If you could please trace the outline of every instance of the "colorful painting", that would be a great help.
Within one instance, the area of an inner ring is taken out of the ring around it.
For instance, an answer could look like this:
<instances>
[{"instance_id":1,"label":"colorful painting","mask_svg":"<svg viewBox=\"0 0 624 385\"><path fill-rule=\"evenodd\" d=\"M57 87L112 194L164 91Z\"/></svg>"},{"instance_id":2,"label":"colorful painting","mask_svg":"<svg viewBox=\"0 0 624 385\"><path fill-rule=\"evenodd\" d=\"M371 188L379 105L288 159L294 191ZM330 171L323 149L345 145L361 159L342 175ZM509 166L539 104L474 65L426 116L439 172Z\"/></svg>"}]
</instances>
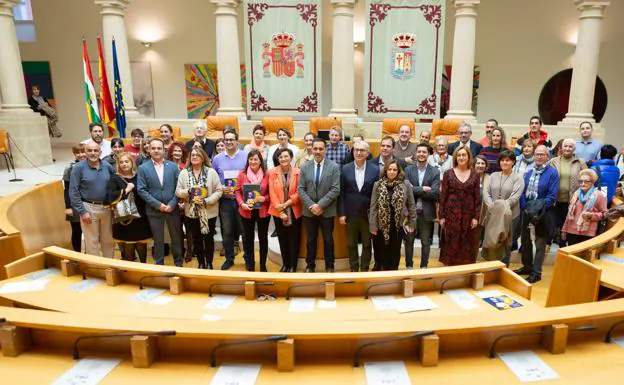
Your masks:
<instances>
[{"instance_id":1,"label":"colorful painting","mask_svg":"<svg viewBox=\"0 0 624 385\"><path fill-rule=\"evenodd\" d=\"M204 119L208 116L216 114L219 106L219 99L217 75L217 69L216 64L185 64L185 71L186 96L187 104L187 117L190 119ZM247 91L246 86L245 65L241 64L240 69L241 75L242 107L246 110L246 99Z\"/></svg>"},{"instance_id":2,"label":"colorful painting","mask_svg":"<svg viewBox=\"0 0 624 385\"><path fill-rule=\"evenodd\" d=\"M445 117L450 107L450 90L452 69L452 65L445 65L444 70L442 82L441 97L441 118ZM477 112L478 98L478 93L480 78L480 66L474 66L473 83L472 110L476 117Z\"/></svg>"},{"instance_id":3,"label":"colorful painting","mask_svg":"<svg viewBox=\"0 0 624 385\"><path fill-rule=\"evenodd\" d=\"M51 76L50 63L43 61L23 61L22 64L27 95L29 98L31 95L31 87L36 84L40 86L41 95L47 98L51 106L55 106L56 102L54 98Z\"/></svg>"}]
</instances>

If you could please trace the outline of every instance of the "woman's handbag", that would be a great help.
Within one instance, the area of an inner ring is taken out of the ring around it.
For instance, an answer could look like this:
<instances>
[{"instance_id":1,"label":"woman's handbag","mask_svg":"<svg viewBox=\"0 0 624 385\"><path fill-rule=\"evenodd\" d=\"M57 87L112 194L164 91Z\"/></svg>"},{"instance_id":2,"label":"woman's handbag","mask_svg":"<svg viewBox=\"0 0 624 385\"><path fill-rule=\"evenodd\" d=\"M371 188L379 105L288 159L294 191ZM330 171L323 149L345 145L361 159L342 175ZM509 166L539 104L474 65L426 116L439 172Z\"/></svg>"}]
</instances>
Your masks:
<instances>
[{"instance_id":1,"label":"woman's handbag","mask_svg":"<svg viewBox=\"0 0 624 385\"><path fill-rule=\"evenodd\" d=\"M127 196L127 198L121 200L114 205L113 210L114 217L113 219L113 223L129 222L140 217L135 201L134 195L131 191Z\"/></svg>"}]
</instances>

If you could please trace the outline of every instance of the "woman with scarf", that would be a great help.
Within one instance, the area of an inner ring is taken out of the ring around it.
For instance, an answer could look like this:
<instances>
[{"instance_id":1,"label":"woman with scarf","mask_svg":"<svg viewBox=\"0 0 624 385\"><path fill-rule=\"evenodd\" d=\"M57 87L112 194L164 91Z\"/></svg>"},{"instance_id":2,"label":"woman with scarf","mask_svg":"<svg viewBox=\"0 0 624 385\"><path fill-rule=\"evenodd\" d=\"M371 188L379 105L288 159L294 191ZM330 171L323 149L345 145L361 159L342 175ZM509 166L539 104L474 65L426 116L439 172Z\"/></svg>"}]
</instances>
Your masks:
<instances>
[{"instance_id":1,"label":"woman with scarf","mask_svg":"<svg viewBox=\"0 0 624 385\"><path fill-rule=\"evenodd\" d=\"M428 163L438 169L440 173L440 178L443 178L443 174L452 167L452 156L448 154L448 141L444 136L440 136L436 138L435 143L434 154L430 155L428 159Z\"/></svg>"},{"instance_id":2,"label":"woman with scarf","mask_svg":"<svg viewBox=\"0 0 624 385\"><path fill-rule=\"evenodd\" d=\"M251 150L255 150L259 151L263 159L265 168L267 167L267 160L269 156L269 146L264 139L266 134L266 130L264 126L258 123L253 129L252 135L253 137L250 143L244 146L244 151L249 153Z\"/></svg>"},{"instance_id":3,"label":"woman with scarf","mask_svg":"<svg viewBox=\"0 0 624 385\"><path fill-rule=\"evenodd\" d=\"M193 241L193 252L198 261L198 269L212 269L214 250L214 234L216 234L216 224L219 208L219 200L222 194L222 186L218 175L214 169L209 167L209 157L202 148L193 148L190 154L190 160L188 166L180 172L176 190L176 196L185 201L184 208L184 218L185 226Z\"/></svg>"},{"instance_id":4,"label":"woman with scarf","mask_svg":"<svg viewBox=\"0 0 624 385\"><path fill-rule=\"evenodd\" d=\"M268 178L268 174L265 170L263 158L260 152L253 148L247 155L247 162L245 167L238 175L235 189L236 197L243 226L243 240L244 258L247 271L255 271L254 241L255 237L254 231L257 223L260 254L260 271L267 272L266 263L268 252L268 229L270 217L268 212L270 199L269 197ZM244 192L246 185L254 185L259 186L259 193L255 197L251 198Z\"/></svg>"},{"instance_id":5,"label":"woman with scarf","mask_svg":"<svg viewBox=\"0 0 624 385\"><path fill-rule=\"evenodd\" d=\"M453 168L446 172L442 181L439 211L439 222L443 232L443 242L440 253L440 262L446 265L457 265L475 263L479 245L477 227L479 222L481 207L480 174L471 168L472 160L471 152L466 147L458 147L453 154Z\"/></svg>"},{"instance_id":6,"label":"woman with scarf","mask_svg":"<svg viewBox=\"0 0 624 385\"><path fill-rule=\"evenodd\" d=\"M277 157L279 162L278 166L268 171L269 179L269 189L270 201L269 214L273 216L280 248L283 263L280 272L296 272L297 266L300 242L302 208L302 204L298 194L299 169L291 166L293 155L291 150L287 148L283 148L276 151Z\"/></svg>"},{"instance_id":7,"label":"woman with scarf","mask_svg":"<svg viewBox=\"0 0 624 385\"><path fill-rule=\"evenodd\" d=\"M590 169L585 169L580 172L579 177L579 183L580 187L575 191L570 201L567 216L564 223L561 236L569 245L573 245L589 239L595 236L598 228L598 223L606 218L607 210L607 203L605 195L593 185L598 178L596 172Z\"/></svg>"},{"instance_id":8,"label":"woman with scarf","mask_svg":"<svg viewBox=\"0 0 624 385\"><path fill-rule=\"evenodd\" d=\"M525 140L521 148L521 153L516 159L516 163L514 166L513 171L518 174L523 178L525 173L535 167L535 161L534 154L536 146L537 146L535 142L531 140Z\"/></svg>"},{"instance_id":9,"label":"woman with scarf","mask_svg":"<svg viewBox=\"0 0 624 385\"><path fill-rule=\"evenodd\" d=\"M405 180L404 172L395 158L385 164L381 174L381 179L374 183L369 214L369 224L370 230L376 244L375 262L380 264L381 270L398 270L400 258L401 238L401 231L403 227L408 233L413 233L416 223L416 206L411 184Z\"/></svg>"}]
</instances>

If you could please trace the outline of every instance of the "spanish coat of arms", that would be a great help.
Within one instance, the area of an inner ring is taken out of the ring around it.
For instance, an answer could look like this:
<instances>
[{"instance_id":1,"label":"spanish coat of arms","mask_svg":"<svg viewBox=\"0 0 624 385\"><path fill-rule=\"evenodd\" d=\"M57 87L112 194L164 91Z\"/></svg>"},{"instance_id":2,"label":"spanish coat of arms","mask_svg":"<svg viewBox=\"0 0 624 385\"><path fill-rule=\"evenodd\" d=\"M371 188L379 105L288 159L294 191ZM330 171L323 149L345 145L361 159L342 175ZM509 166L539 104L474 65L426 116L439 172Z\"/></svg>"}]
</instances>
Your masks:
<instances>
[{"instance_id":1,"label":"spanish coat of arms","mask_svg":"<svg viewBox=\"0 0 624 385\"><path fill-rule=\"evenodd\" d=\"M293 46L295 42L295 36L291 33L282 32L273 34L271 38L272 46L269 41L264 41L262 54L263 64L263 77L285 77L290 78L294 75L298 78L304 78L304 61L305 55L303 51L304 47L303 43L299 42Z\"/></svg>"},{"instance_id":2,"label":"spanish coat of arms","mask_svg":"<svg viewBox=\"0 0 624 385\"><path fill-rule=\"evenodd\" d=\"M412 33L402 32L393 35L392 39L397 48L392 48L391 57L391 73L394 78L401 80L409 79L415 76L415 50L411 48L416 41L416 35Z\"/></svg>"}]
</instances>

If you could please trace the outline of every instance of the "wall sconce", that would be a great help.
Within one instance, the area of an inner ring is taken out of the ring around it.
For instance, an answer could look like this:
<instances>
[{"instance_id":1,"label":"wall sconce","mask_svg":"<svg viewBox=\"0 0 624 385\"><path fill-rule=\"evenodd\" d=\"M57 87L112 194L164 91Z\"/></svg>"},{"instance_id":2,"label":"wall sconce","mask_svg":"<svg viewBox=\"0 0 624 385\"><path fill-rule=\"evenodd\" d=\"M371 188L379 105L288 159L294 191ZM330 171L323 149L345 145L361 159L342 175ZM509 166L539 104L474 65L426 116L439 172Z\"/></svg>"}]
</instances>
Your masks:
<instances>
[{"instance_id":1,"label":"wall sconce","mask_svg":"<svg viewBox=\"0 0 624 385\"><path fill-rule=\"evenodd\" d=\"M353 48L358 48L364 44L364 41L355 41L353 46L355 47Z\"/></svg>"},{"instance_id":2,"label":"wall sconce","mask_svg":"<svg viewBox=\"0 0 624 385\"><path fill-rule=\"evenodd\" d=\"M153 43L152 42L142 41L140 43L143 47L148 48L150 48L151 47Z\"/></svg>"}]
</instances>

